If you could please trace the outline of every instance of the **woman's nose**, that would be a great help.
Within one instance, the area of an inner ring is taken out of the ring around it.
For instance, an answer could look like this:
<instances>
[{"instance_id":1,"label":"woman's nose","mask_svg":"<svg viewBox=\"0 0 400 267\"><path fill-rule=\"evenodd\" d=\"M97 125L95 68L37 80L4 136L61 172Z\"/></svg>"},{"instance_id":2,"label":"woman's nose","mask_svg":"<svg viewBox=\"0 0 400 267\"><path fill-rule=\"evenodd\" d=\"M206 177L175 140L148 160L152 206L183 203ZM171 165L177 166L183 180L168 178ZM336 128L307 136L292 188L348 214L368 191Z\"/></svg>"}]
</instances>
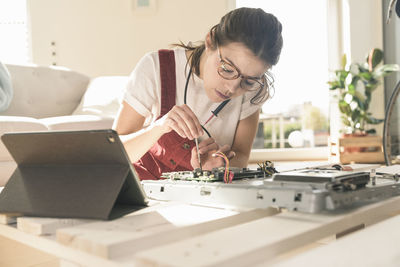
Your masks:
<instances>
[{"instance_id":1,"label":"woman's nose","mask_svg":"<svg viewBox=\"0 0 400 267\"><path fill-rule=\"evenodd\" d=\"M230 95L232 95L239 89L240 89L241 78L237 78L239 79L230 80L226 80L226 84L225 88L229 91Z\"/></svg>"}]
</instances>

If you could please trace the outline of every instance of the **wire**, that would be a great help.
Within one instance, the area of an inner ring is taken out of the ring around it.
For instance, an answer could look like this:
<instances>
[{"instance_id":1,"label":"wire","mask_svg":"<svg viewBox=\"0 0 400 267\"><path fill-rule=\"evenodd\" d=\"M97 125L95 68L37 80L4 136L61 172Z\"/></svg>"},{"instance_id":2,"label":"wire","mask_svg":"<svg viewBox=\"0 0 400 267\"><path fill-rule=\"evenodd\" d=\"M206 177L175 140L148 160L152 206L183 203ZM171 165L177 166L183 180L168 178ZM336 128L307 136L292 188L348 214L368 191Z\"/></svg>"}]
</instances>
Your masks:
<instances>
[{"instance_id":1,"label":"wire","mask_svg":"<svg viewBox=\"0 0 400 267\"><path fill-rule=\"evenodd\" d=\"M211 139L211 136L209 132L207 130L202 124L201 126L204 131L205 131L209 138L210 137Z\"/></svg>"},{"instance_id":2,"label":"wire","mask_svg":"<svg viewBox=\"0 0 400 267\"><path fill-rule=\"evenodd\" d=\"M187 104L187 91L190 78L192 73L192 69L190 67L190 70L186 79L185 87L184 92L184 104ZM201 126L204 131L205 131L209 138L210 137L211 139L211 135L210 134L202 124ZM211 119L210 117L209 121Z\"/></svg>"},{"instance_id":3,"label":"wire","mask_svg":"<svg viewBox=\"0 0 400 267\"><path fill-rule=\"evenodd\" d=\"M231 99L229 99L224 101L213 111L211 111L212 114L207 120L204 124L205 125L213 118L218 116L218 114L223 108L230 100Z\"/></svg>"},{"instance_id":4,"label":"wire","mask_svg":"<svg viewBox=\"0 0 400 267\"><path fill-rule=\"evenodd\" d=\"M275 169L274 164L273 162L267 160L267 161L260 163L257 164L261 169L263 172L269 176L271 176L275 173L277 173L279 172Z\"/></svg>"},{"instance_id":5,"label":"wire","mask_svg":"<svg viewBox=\"0 0 400 267\"><path fill-rule=\"evenodd\" d=\"M186 100L187 98L187 90L189 81L192 73L192 70L191 67L187 77L185 85L184 96L184 104L188 103L187 102Z\"/></svg>"},{"instance_id":6,"label":"wire","mask_svg":"<svg viewBox=\"0 0 400 267\"><path fill-rule=\"evenodd\" d=\"M216 117L218 114L230 100L231 99L228 99L224 101L213 111L212 112Z\"/></svg>"},{"instance_id":7,"label":"wire","mask_svg":"<svg viewBox=\"0 0 400 267\"><path fill-rule=\"evenodd\" d=\"M218 106L214 111L211 111L212 114L203 125L201 125L202 128L211 139L211 135L210 134L204 126L205 125L214 117L217 117L218 115L218 114L230 100L231 99L227 99L220 104ZM184 104L187 104L187 91L190 78L192 73L192 69L191 68L186 79L185 87L184 92Z\"/></svg>"},{"instance_id":8,"label":"wire","mask_svg":"<svg viewBox=\"0 0 400 267\"><path fill-rule=\"evenodd\" d=\"M233 179L234 175L234 173L233 172L229 170L229 160L226 155L222 152L221 151L218 151L212 155L215 156L223 158L225 162L225 168L224 175L223 179L225 183L231 183Z\"/></svg>"}]
</instances>

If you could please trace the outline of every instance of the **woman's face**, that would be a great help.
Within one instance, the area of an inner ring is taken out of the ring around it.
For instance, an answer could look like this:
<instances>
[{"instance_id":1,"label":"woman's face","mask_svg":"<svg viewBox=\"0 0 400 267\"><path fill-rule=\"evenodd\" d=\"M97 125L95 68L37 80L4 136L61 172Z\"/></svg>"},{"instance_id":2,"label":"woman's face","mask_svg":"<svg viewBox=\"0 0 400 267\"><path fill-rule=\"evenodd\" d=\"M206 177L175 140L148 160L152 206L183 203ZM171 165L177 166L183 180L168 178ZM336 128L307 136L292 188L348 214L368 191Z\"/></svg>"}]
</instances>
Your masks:
<instances>
[{"instance_id":1,"label":"woman's face","mask_svg":"<svg viewBox=\"0 0 400 267\"><path fill-rule=\"evenodd\" d=\"M254 55L252 51L247 48L244 44L235 42L217 48L211 49L206 40L206 50L204 59L201 65L200 76L203 80L206 93L209 98L212 102L221 102L227 99L239 96L246 92L246 86L251 85L259 77L263 77L264 73L268 70L267 64ZM232 70L242 76L232 79L227 79L221 76L229 76ZM252 77L249 79L243 80L243 77Z\"/></svg>"}]
</instances>

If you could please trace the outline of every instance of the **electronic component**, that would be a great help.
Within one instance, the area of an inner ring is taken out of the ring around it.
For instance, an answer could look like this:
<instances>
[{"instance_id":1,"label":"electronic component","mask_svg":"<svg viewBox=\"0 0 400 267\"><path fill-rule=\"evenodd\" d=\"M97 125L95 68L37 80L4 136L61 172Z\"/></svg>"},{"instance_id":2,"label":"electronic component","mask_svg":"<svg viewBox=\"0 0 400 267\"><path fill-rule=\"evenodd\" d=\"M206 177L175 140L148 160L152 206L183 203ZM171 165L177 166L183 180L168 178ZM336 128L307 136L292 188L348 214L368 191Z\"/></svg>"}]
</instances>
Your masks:
<instances>
[{"instance_id":1,"label":"electronic component","mask_svg":"<svg viewBox=\"0 0 400 267\"><path fill-rule=\"evenodd\" d=\"M218 168L214 168L210 171L206 170L202 170L199 168L192 171L167 172L162 174L160 178L164 178L174 180L198 181L209 182L224 181L225 167L220 167ZM251 170L247 168L242 168L230 167L229 172L233 174L233 179L254 178L262 178L266 176L263 170L259 169L255 170Z\"/></svg>"},{"instance_id":2,"label":"electronic component","mask_svg":"<svg viewBox=\"0 0 400 267\"><path fill-rule=\"evenodd\" d=\"M370 178L370 172L347 171L343 171L335 169L320 169L316 168L314 169L307 169L273 174L273 181L297 182L308 183L321 183L325 184L326 188L335 191L343 191L354 190L359 189L363 187L369 182Z\"/></svg>"},{"instance_id":3,"label":"electronic component","mask_svg":"<svg viewBox=\"0 0 400 267\"><path fill-rule=\"evenodd\" d=\"M271 178L261 168L254 170L235 168L229 168L234 174L234 181L230 183L223 183L225 167L209 171L177 172L164 174L165 180L152 180L141 181L147 194L151 198L159 200L172 200L214 206L256 208L276 207L290 210L314 213L318 212L335 210L350 206L370 203L388 198L393 196L400 195L399 169L391 172L383 168L369 172L355 171L346 171L341 168L324 168L318 167L301 169L279 173L275 173ZM257 178L255 179L239 179L241 178Z\"/></svg>"}]
</instances>

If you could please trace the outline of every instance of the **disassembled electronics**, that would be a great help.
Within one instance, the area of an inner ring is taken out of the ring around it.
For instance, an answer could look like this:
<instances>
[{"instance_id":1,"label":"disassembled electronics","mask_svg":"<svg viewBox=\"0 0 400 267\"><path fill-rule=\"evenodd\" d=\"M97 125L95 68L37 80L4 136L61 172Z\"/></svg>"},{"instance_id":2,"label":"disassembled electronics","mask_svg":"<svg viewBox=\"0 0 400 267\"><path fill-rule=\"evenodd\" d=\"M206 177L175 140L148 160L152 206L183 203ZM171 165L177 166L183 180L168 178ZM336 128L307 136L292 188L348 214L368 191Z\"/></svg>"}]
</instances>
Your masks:
<instances>
[{"instance_id":1,"label":"disassembled electronics","mask_svg":"<svg viewBox=\"0 0 400 267\"><path fill-rule=\"evenodd\" d=\"M199 168L192 171L184 171L163 173L161 178L164 178L173 180L200 181L210 182L223 181L225 170L224 166L219 168L214 168L210 171L206 170L202 170ZM234 167L229 169L229 173L230 171L233 175L233 179L253 178L266 177L265 173L260 169L255 170L251 170L247 168L238 168Z\"/></svg>"},{"instance_id":2,"label":"disassembled electronics","mask_svg":"<svg viewBox=\"0 0 400 267\"><path fill-rule=\"evenodd\" d=\"M336 210L346 207L377 201L400 194L399 169L387 173L384 168L370 171L345 171L339 168L307 168L298 170L275 173L269 178L261 168L255 170L235 168L229 168L235 177L232 183L224 183L222 178L225 168L212 170L211 172L203 171L164 173L165 180L150 180L142 181L143 187L148 197L159 200L173 200L206 205L215 206L253 208L265 208L269 206L311 213Z\"/></svg>"},{"instance_id":3,"label":"disassembled electronics","mask_svg":"<svg viewBox=\"0 0 400 267\"><path fill-rule=\"evenodd\" d=\"M281 173L277 173L273 175L273 181L298 182L314 184L317 183L323 183L326 187L326 189L334 191L343 191L354 190L362 188L366 186L370 179L370 173L368 172L346 171L342 171L334 169L306 169L304 170L292 171Z\"/></svg>"}]
</instances>

